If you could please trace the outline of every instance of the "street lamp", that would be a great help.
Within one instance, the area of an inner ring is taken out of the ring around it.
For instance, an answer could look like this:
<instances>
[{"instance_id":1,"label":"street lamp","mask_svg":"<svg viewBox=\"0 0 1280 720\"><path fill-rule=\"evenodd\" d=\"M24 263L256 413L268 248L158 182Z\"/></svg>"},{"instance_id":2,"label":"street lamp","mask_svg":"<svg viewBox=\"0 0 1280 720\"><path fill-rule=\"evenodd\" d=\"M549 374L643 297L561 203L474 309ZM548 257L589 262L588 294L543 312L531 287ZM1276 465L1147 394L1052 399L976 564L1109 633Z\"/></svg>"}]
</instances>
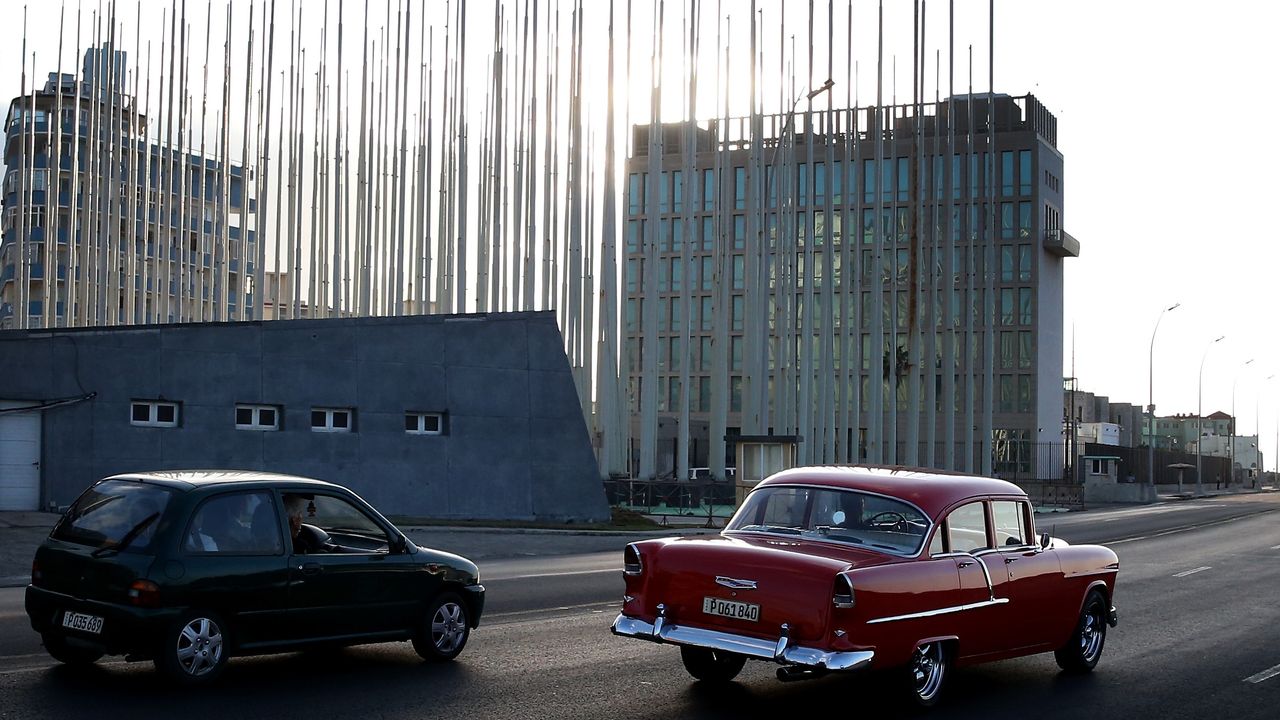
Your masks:
<instances>
[{"instance_id":1,"label":"street lamp","mask_svg":"<svg viewBox=\"0 0 1280 720\"><path fill-rule=\"evenodd\" d=\"M1148 417L1148 483L1154 487L1155 483L1154 475L1155 409L1153 394L1153 369L1154 343L1160 322L1164 314L1180 307L1180 302L1175 304L1161 311L1153 330L1149 353L1149 394Z\"/></svg>"},{"instance_id":2,"label":"street lamp","mask_svg":"<svg viewBox=\"0 0 1280 720\"><path fill-rule=\"evenodd\" d=\"M1202 404L1203 370L1205 360L1210 349L1217 343L1224 339L1226 335L1222 335L1210 342L1205 349L1199 371L1198 388L1197 423L1197 460L1196 467L1197 471L1196 480L1197 486L1196 493L1197 497L1203 496L1202 470L1202 453L1203 431L1202 427L1203 415Z\"/></svg>"},{"instance_id":3,"label":"street lamp","mask_svg":"<svg viewBox=\"0 0 1280 720\"><path fill-rule=\"evenodd\" d=\"M1254 477L1254 482L1250 485L1255 488L1261 485L1264 463L1262 462L1260 420L1260 398L1261 392L1255 393L1255 441L1254 445L1256 453L1256 474ZM1263 383L1268 382L1277 376L1273 374L1264 378Z\"/></svg>"},{"instance_id":4,"label":"street lamp","mask_svg":"<svg viewBox=\"0 0 1280 720\"><path fill-rule=\"evenodd\" d=\"M1240 372L1253 363L1254 359L1251 358L1243 364L1233 380L1231 420L1229 426L1230 430L1229 439L1229 444L1230 464L1227 482L1228 489L1234 480L1235 466L1235 439L1238 432L1238 422L1236 418L1235 399L1239 376Z\"/></svg>"}]
</instances>

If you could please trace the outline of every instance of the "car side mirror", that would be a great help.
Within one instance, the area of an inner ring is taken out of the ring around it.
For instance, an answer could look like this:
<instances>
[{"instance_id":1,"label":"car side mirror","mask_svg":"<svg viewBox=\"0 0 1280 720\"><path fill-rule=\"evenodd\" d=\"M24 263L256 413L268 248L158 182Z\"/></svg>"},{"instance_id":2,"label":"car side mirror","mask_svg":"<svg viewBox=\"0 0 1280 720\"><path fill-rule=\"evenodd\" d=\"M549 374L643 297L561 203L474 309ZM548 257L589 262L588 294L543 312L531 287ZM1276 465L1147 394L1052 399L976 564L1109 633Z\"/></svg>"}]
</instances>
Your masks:
<instances>
[{"instance_id":1,"label":"car side mirror","mask_svg":"<svg viewBox=\"0 0 1280 720\"><path fill-rule=\"evenodd\" d=\"M1046 532L1047 533L1041 533L1039 537L1039 546L1043 551L1049 548L1052 542L1052 538L1050 534Z\"/></svg>"}]
</instances>

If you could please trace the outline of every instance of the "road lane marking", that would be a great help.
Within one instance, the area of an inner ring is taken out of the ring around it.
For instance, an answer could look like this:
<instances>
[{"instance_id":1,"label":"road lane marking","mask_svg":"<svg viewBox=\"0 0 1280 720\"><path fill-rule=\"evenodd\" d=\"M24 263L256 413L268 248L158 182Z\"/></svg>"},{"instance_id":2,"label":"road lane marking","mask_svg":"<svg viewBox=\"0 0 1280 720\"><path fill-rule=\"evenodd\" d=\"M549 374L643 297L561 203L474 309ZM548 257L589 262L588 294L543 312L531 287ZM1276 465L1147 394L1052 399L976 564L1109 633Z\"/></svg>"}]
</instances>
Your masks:
<instances>
[{"instance_id":1,"label":"road lane marking","mask_svg":"<svg viewBox=\"0 0 1280 720\"><path fill-rule=\"evenodd\" d=\"M590 570L570 571L503 576L482 576L484 580L489 581L526 579L549 577L570 576L609 573L617 573L621 572L622 568L611 568Z\"/></svg>"},{"instance_id":2,"label":"road lane marking","mask_svg":"<svg viewBox=\"0 0 1280 720\"><path fill-rule=\"evenodd\" d=\"M1173 577L1178 578L1186 577L1190 575L1211 569L1211 566L1204 566L1188 570L1174 574Z\"/></svg>"},{"instance_id":3,"label":"road lane marking","mask_svg":"<svg viewBox=\"0 0 1280 720\"><path fill-rule=\"evenodd\" d=\"M1117 539L1107 539L1098 541L1098 544L1113 545L1161 537L1173 534L1181 533L1250 518L1274 511L1268 510L1225 518L1171 529L1146 535L1134 536Z\"/></svg>"},{"instance_id":4,"label":"road lane marking","mask_svg":"<svg viewBox=\"0 0 1280 720\"><path fill-rule=\"evenodd\" d=\"M1244 679L1245 682L1257 684L1276 676L1280 674L1280 664Z\"/></svg>"},{"instance_id":5,"label":"road lane marking","mask_svg":"<svg viewBox=\"0 0 1280 720\"><path fill-rule=\"evenodd\" d=\"M576 610L594 610L612 607L620 607L621 603L617 601L604 601L576 605L539 608L527 610L485 614L481 617L486 620L490 620L490 624L498 624L491 621L500 619L517 617L542 613L571 611Z\"/></svg>"},{"instance_id":6,"label":"road lane marking","mask_svg":"<svg viewBox=\"0 0 1280 720\"><path fill-rule=\"evenodd\" d=\"M1272 550L1280 550L1280 545L1276 545L1269 548Z\"/></svg>"}]
</instances>

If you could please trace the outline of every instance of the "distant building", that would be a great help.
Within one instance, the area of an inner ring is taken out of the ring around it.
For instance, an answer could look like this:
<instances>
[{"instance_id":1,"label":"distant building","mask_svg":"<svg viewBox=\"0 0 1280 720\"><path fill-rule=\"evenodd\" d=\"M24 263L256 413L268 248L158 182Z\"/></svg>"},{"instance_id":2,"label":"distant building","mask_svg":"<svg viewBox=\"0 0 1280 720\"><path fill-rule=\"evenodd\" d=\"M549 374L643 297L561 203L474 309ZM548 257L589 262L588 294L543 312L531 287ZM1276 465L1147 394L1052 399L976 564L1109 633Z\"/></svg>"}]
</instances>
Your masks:
<instances>
[{"instance_id":1,"label":"distant building","mask_svg":"<svg viewBox=\"0 0 1280 720\"><path fill-rule=\"evenodd\" d=\"M1061 474L1063 263L1079 254L1079 243L1063 230L1063 156L1056 145L1056 120L1034 96L963 96L923 105L919 126L911 106L765 116L759 144L744 117L689 129L685 123L635 127L625 193L623 338L635 439L656 426L658 434L657 476L675 469L676 436L686 404L692 434L690 466L713 465L708 456L725 434L760 432L801 436L798 462L888 462L1021 476ZM643 398L647 388L656 389L656 422L646 419ZM764 343L752 337L752 323L764 324ZM992 418L985 429L984 398L990 398ZM686 129L694 135L692 158L686 151ZM948 149L948 127L961 139Z\"/></svg>"},{"instance_id":2,"label":"distant building","mask_svg":"<svg viewBox=\"0 0 1280 720\"><path fill-rule=\"evenodd\" d=\"M51 73L44 87L11 100L5 124L2 236L0 240L0 328L91 326L261 318L261 300L254 291L253 277L258 268L252 173L226 156L216 137L209 140L203 157L190 151L195 138L166 128L164 145L148 140L148 120L125 86L126 54L107 45L86 51L80 81L72 74Z\"/></svg>"}]
</instances>

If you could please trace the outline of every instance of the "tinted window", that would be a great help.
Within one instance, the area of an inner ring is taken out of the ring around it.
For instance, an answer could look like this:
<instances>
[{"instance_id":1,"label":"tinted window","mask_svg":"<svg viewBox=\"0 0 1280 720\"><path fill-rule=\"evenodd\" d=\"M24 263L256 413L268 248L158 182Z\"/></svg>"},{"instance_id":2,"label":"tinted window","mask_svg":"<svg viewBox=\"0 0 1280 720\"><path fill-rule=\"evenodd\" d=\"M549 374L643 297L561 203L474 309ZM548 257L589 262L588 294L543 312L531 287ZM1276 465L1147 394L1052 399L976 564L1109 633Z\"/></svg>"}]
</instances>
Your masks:
<instances>
[{"instance_id":1,"label":"tinted window","mask_svg":"<svg viewBox=\"0 0 1280 720\"><path fill-rule=\"evenodd\" d=\"M282 537L278 517L269 492L239 492L215 496L203 502L193 516L184 536L183 547L186 552L228 554L279 554L282 550Z\"/></svg>"},{"instance_id":2,"label":"tinted window","mask_svg":"<svg viewBox=\"0 0 1280 720\"><path fill-rule=\"evenodd\" d=\"M960 552L971 552L988 547L986 529L986 521L983 503L977 502L959 507L948 516L947 523L951 551Z\"/></svg>"},{"instance_id":3,"label":"tinted window","mask_svg":"<svg viewBox=\"0 0 1280 720\"><path fill-rule=\"evenodd\" d=\"M125 552L144 552L148 549L172 493L165 488L134 481L110 480L96 484L81 495L54 528L52 536L58 539L101 548L113 547Z\"/></svg>"}]
</instances>

